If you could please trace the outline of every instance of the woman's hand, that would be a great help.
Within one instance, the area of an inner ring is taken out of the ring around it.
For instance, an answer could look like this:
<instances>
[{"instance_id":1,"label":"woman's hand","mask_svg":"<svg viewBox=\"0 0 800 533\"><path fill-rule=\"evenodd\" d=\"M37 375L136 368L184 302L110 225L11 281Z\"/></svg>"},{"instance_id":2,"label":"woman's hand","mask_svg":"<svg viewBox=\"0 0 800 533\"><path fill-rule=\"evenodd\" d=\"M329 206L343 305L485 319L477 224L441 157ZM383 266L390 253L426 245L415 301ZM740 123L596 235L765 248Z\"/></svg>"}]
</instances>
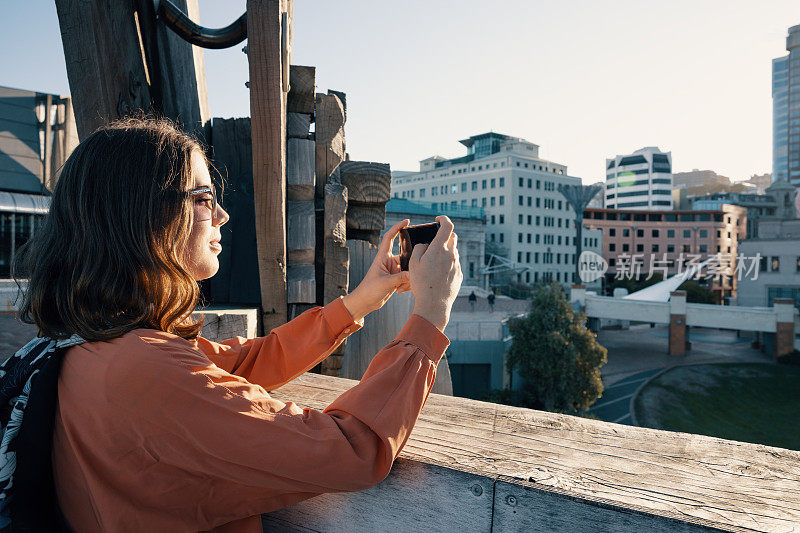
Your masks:
<instances>
[{"instance_id":1,"label":"woman's hand","mask_svg":"<svg viewBox=\"0 0 800 533\"><path fill-rule=\"evenodd\" d=\"M410 278L409 283L415 297L414 313L426 319L443 332L449 320L451 308L457 296L463 278L457 246L458 236L453 231L453 224L447 216L441 215L435 218L441 225L430 245L419 244L414 247L409 263Z\"/></svg>"},{"instance_id":2,"label":"woman's hand","mask_svg":"<svg viewBox=\"0 0 800 533\"><path fill-rule=\"evenodd\" d=\"M392 254L393 242L399 231L409 224L409 220L407 219L396 224L386 232L382 240L375 258L364 278L354 290L343 297L343 303L355 321L359 321L370 312L380 309L395 292L401 293L409 290L409 272L401 271L398 256Z\"/></svg>"}]
</instances>

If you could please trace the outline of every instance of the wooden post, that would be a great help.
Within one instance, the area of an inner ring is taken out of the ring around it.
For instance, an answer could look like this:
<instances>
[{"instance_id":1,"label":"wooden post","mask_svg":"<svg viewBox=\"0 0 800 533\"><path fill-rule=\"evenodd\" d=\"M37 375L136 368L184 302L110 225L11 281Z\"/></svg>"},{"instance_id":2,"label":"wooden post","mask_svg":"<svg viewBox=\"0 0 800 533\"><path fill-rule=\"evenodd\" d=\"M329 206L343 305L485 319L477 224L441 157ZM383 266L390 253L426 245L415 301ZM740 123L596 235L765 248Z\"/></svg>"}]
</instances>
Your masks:
<instances>
[{"instance_id":1,"label":"wooden post","mask_svg":"<svg viewBox=\"0 0 800 533\"><path fill-rule=\"evenodd\" d=\"M338 96L318 92L316 97L315 126L317 185L317 193L318 197L324 197L324 187L335 170L344 159L345 154L344 145L344 133L345 113L343 105Z\"/></svg>"},{"instance_id":2,"label":"wooden post","mask_svg":"<svg viewBox=\"0 0 800 533\"><path fill-rule=\"evenodd\" d=\"M253 171L250 118L227 119L213 118L213 165L220 173L225 184L221 200L231 219L221 229L223 251L220 255L220 269L208 282L212 304L235 304L251 306L257 306L261 303L256 237L254 219Z\"/></svg>"},{"instance_id":3,"label":"wooden post","mask_svg":"<svg viewBox=\"0 0 800 533\"><path fill-rule=\"evenodd\" d=\"M53 106L56 102L53 101L52 95L48 94L45 97L45 117L43 126L44 130L44 156L42 178L42 190L46 189L52 180L53 137L53 127L51 121L51 115Z\"/></svg>"},{"instance_id":4,"label":"wooden post","mask_svg":"<svg viewBox=\"0 0 800 533\"><path fill-rule=\"evenodd\" d=\"M152 2L148 0L117 0L113 2L86 3L80 0L56 0L56 5L75 115L78 135L83 138L103 124L138 110L155 110L187 126L188 130L195 131L195 124L208 120L208 107L205 87L202 58L199 52L154 21ZM196 16L197 0L178 0L191 16Z\"/></svg>"},{"instance_id":5,"label":"wooden post","mask_svg":"<svg viewBox=\"0 0 800 533\"><path fill-rule=\"evenodd\" d=\"M286 204L286 105L289 80L284 78L284 67L288 70L291 19L290 21L291 0L248 0L247 6L251 117L253 156L253 178L255 205L255 218L264 333L287 321L286 240L285 222Z\"/></svg>"},{"instance_id":6,"label":"wooden post","mask_svg":"<svg viewBox=\"0 0 800 533\"><path fill-rule=\"evenodd\" d=\"M71 96L73 100L78 134L81 139L104 124L137 109L150 109L152 102L148 78L142 56L134 5L131 0L87 4L79 0L55 0L61 32Z\"/></svg>"},{"instance_id":7,"label":"wooden post","mask_svg":"<svg viewBox=\"0 0 800 533\"><path fill-rule=\"evenodd\" d=\"M184 130L207 142L209 138L210 115L205 76L203 49L188 43L164 25L155 19L152 0L136 0L137 16L152 94L155 104L162 114L177 121ZM170 0L196 23L199 19L198 0Z\"/></svg>"}]
</instances>

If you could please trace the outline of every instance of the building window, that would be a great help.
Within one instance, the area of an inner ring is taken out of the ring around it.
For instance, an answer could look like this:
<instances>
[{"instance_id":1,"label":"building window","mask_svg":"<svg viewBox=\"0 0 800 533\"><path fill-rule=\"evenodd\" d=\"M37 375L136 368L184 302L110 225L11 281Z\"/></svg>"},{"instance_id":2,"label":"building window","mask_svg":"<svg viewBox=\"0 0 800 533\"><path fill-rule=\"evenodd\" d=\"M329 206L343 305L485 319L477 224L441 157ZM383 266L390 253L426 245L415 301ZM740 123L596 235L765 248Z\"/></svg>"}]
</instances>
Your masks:
<instances>
[{"instance_id":1,"label":"building window","mask_svg":"<svg viewBox=\"0 0 800 533\"><path fill-rule=\"evenodd\" d=\"M702 238L707 238L708 234L708 232L706 229L703 229L699 230L699 237Z\"/></svg>"},{"instance_id":2,"label":"building window","mask_svg":"<svg viewBox=\"0 0 800 533\"><path fill-rule=\"evenodd\" d=\"M615 243L609 243L609 250L610 252L614 252L616 251L616 247Z\"/></svg>"},{"instance_id":3,"label":"building window","mask_svg":"<svg viewBox=\"0 0 800 533\"><path fill-rule=\"evenodd\" d=\"M636 251L638 252L642 252L644 251L644 247L643 244L637 244L636 247Z\"/></svg>"},{"instance_id":4,"label":"building window","mask_svg":"<svg viewBox=\"0 0 800 533\"><path fill-rule=\"evenodd\" d=\"M504 195L500 195L502 196L499 196L499 205L502 206L504 205Z\"/></svg>"},{"instance_id":5,"label":"building window","mask_svg":"<svg viewBox=\"0 0 800 533\"><path fill-rule=\"evenodd\" d=\"M461 192L466 192L467 190L467 184L466 182L462 182L461 185Z\"/></svg>"},{"instance_id":6,"label":"building window","mask_svg":"<svg viewBox=\"0 0 800 533\"><path fill-rule=\"evenodd\" d=\"M667 230L667 237L670 238L674 238L675 236L675 231L671 229L669 230Z\"/></svg>"},{"instance_id":7,"label":"building window","mask_svg":"<svg viewBox=\"0 0 800 533\"><path fill-rule=\"evenodd\" d=\"M527 205L528 207L532 206L532 197L528 196L527 199Z\"/></svg>"},{"instance_id":8,"label":"building window","mask_svg":"<svg viewBox=\"0 0 800 533\"><path fill-rule=\"evenodd\" d=\"M504 242L504 233L500 233L499 236L501 244L502 243Z\"/></svg>"},{"instance_id":9,"label":"building window","mask_svg":"<svg viewBox=\"0 0 800 533\"><path fill-rule=\"evenodd\" d=\"M628 252L629 250L629 244L627 243L623 243L622 246L622 251L624 252Z\"/></svg>"},{"instance_id":10,"label":"building window","mask_svg":"<svg viewBox=\"0 0 800 533\"><path fill-rule=\"evenodd\" d=\"M770 261L771 265L771 270L772 272L776 272L780 270L780 264L779 257L777 256L773 256Z\"/></svg>"},{"instance_id":11,"label":"building window","mask_svg":"<svg viewBox=\"0 0 800 533\"><path fill-rule=\"evenodd\" d=\"M482 189L486 189L487 187L487 180L483 179L481 183L481 187Z\"/></svg>"},{"instance_id":12,"label":"building window","mask_svg":"<svg viewBox=\"0 0 800 533\"><path fill-rule=\"evenodd\" d=\"M522 243L523 241L523 235L522 233L518 233L518 243Z\"/></svg>"},{"instance_id":13,"label":"building window","mask_svg":"<svg viewBox=\"0 0 800 533\"><path fill-rule=\"evenodd\" d=\"M622 231L622 237L629 237L630 235L630 229L626 228L625 227Z\"/></svg>"},{"instance_id":14,"label":"building window","mask_svg":"<svg viewBox=\"0 0 800 533\"><path fill-rule=\"evenodd\" d=\"M692 250L690 250L690 246L689 244L685 244L683 245L682 246L682 250L684 253L688 253Z\"/></svg>"},{"instance_id":15,"label":"building window","mask_svg":"<svg viewBox=\"0 0 800 533\"><path fill-rule=\"evenodd\" d=\"M518 180L518 186L520 187L524 187L524 179L521 177L519 177Z\"/></svg>"},{"instance_id":16,"label":"building window","mask_svg":"<svg viewBox=\"0 0 800 533\"><path fill-rule=\"evenodd\" d=\"M518 224L523 224L523 216L524 215L520 214L518 216Z\"/></svg>"},{"instance_id":17,"label":"building window","mask_svg":"<svg viewBox=\"0 0 800 533\"><path fill-rule=\"evenodd\" d=\"M471 200L471 206L473 207L477 207L477 200L478 199L474 198L472 199Z\"/></svg>"},{"instance_id":18,"label":"building window","mask_svg":"<svg viewBox=\"0 0 800 533\"><path fill-rule=\"evenodd\" d=\"M504 177L500 177L499 180L499 187L504 187Z\"/></svg>"},{"instance_id":19,"label":"building window","mask_svg":"<svg viewBox=\"0 0 800 533\"><path fill-rule=\"evenodd\" d=\"M610 237L614 237L616 236L616 232L615 228L610 228L608 231L608 233Z\"/></svg>"},{"instance_id":20,"label":"building window","mask_svg":"<svg viewBox=\"0 0 800 533\"><path fill-rule=\"evenodd\" d=\"M536 188L537 190L540 189L541 182L539 181L541 180L536 180Z\"/></svg>"},{"instance_id":21,"label":"building window","mask_svg":"<svg viewBox=\"0 0 800 533\"><path fill-rule=\"evenodd\" d=\"M477 181L472 181L471 184L471 190L477 190Z\"/></svg>"},{"instance_id":22,"label":"building window","mask_svg":"<svg viewBox=\"0 0 800 533\"><path fill-rule=\"evenodd\" d=\"M486 207L487 202L487 198L486 197L482 197L484 198L481 198L481 203L482 207Z\"/></svg>"},{"instance_id":23,"label":"building window","mask_svg":"<svg viewBox=\"0 0 800 533\"><path fill-rule=\"evenodd\" d=\"M538 244L540 243L540 234L536 233L538 234L535 234L535 243ZM798 268L800 271L800 258L798 258Z\"/></svg>"},{"instance_id":24,"label":"building window","mask_svg":"<svg viewBox=\"0 0 800 533\"><path fill-rule=\"evenodd\" d=\"M491 215L491 224L495 224L495 215Z\"/></svg>"},{"instance_id":25,"label":"building window","mask_svg":"<svg viewBox=\"0 0 800 533\"><path fill-rule=\"evenodd\" d=\"M699 253L707 253L707 245L705 244L700 244L699 247Z\"/></svg>"},{"instance_id":26,"label":"building window","mask_svg":"<svg viewBox=\"0 0 800 533\"><path fill-rule=\"evenodd\" d=\"M504 224L504 216L505 215L501 214L499 216L499 222L500 224ZM503 198L501 195L501 199ZM501 204L502 206L502 202L501 200Z\"/></svg>"},{"instance_id":27,"label":"building window","mask_svg":"<svg viewBox=\"0 0 800 533\"><path fill-rule=\"evenodd\" d=\"M653 229L652 232L652 237L654 238L658 238L659 236L659 230L657 229Z\"/></svg>"},{"instance_id":28,"label":"building window","mask_svg":"<svg viewBox=\"0 0 800 533\"><path fill-rule=\"evenodd\" d=\"M762 272L766 272L767 270L767 257L763 255L760 259L759 267L759 271Z\"/></svg>"},{"instance_id":29,"label":"building window","mask_svg":"<svg viewBox=\"0 0 800 533\"><path fill-rule=\"evenodd\" d=\"M531 243L532 242L531 237L531 235L533 234L529 233L527 235L527 243Z\"/></svg>"},{"instance_id":30,"label":"building window","mask_svg":"<svg viewBox=\"0 0 800 533\"><path fill-rule=\"evenodd\" d=\"M796 271L799 272L800 272L800 256L797 257L796 267Z\"/></svg>"},{"instance_id":31,"label":"building window","mask_svg":"<svg viewBox=\"0 0 800 533\"><path fill-rule=\"evenodd\" d=\"M538 197L536 198L535 207L539 208L540 206L540 198Z\"/></svg>"},{"instance_id":32,"label":"building window","mask_svg":"<svg viewBox=\"0 0 800 533\"><path fill-rule=\"evenodd\" d=\"M535 225L538 226L540 225L540 216L536 216L535 219Z\"/></svg>"},{"instance_id":33,"label":"building window","mask_svg":"<svg viewBox=\"0 0 800 533\"><path fill-rule=\"evenodd\" d=\"M642 229L637 229L636 234L637 237L644 237L644 230Z\"/></svg>"},{"instance_id":34,"label":"building window","mask_svg":"<svg viewBox=\"0 0 800 533\"><path fill-rule=\"evenodd\" d=\"M521 196L518 196L518 203L521 207L524 203L523 196L519 195Z\"/></svg>"},{"instance_id":35,"label":"building window","mask_svg":"<svg viewBox=\"0 0 800 533\"><path fill-rule=\"evenodd\" d=\"M493 177L490 181L490 188L495 188L496 183L496 179L494 178Z\"/></svg>"},{"instance_id":36,"label":"building window","mask_svg":"<svg viewBox=\"0 0 800 533\"><path fill-rule=\"evenodd\" d=\"M687 230L683 230L683 238L690 238L691 236L691 230L685 229Z\"/></svg>"},{"instance_id":37,"label":"building window","mask_svg":"<svg viewBox=\"0 0 800 533\"><path fill-rule=\"evenodd\" d=\"M527 215L527 224L530 225L532 224L532 215Z\"/></svg>"},{"instance_id":38,"label":"building window","mask_svg":"<svg viewBox=\"0 0 800 533\"><path fill-rule=\"evenodd\" d=\"M491 197L490 200L490 206L495 206L496 197Z\"/></svg>"}]
</instances>

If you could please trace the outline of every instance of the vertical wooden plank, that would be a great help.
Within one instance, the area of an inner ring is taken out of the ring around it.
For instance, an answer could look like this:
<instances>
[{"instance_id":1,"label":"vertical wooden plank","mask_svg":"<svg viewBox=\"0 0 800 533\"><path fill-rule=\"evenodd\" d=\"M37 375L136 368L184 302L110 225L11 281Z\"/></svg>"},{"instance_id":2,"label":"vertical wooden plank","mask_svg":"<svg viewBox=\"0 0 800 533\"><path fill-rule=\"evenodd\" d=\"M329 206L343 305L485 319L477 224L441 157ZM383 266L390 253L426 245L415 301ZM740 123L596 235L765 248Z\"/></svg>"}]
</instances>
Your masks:
<instances>
[{"instance_id":1,"label":"vertical wooden plank","mask_svg":"<svg viewBox=\"0 0 800 533\"><path fill-rule=\"evenodd\" d=\"M213 163L225 184L221 202L232 218L221 229L223 251L220 255L220 268L217 274L209 280L211 304L243 304L249 306L258 306L261 301L258 267L257 244L254 221L253 168L249 118L229 119L214 118L212 130L213 150Z\"/></svg>"},{"instance_id":2,"label":"vertical wooden plank","mask_svg":"<svg viewBox=\"0 0 800 533\"><path fill-rule=\"evenodd\" d=\"M344 128L345 118L343 105L337 96L319 93L316 98L315 117L315 131L316 153L317 195L322 197L325 184L329 182L331 176L335 170L344 159Z\"/></svg>"},{"instance_id":3,"label":"vertical wooden plank","mask_svg":"<svg viewBox=\"0 0 800 533\"><path fill-rule=\"evenodd\" d=\"M139 27L155 105L163 115L176 120L184 130L207 142L210 116L205 77L203 50L188 43L155 19L152 0L135 0ZM196 23L199 19L198 0L170 0Z\"/></svg>"},{"instance_id":4,"label":"vertical wooden plank","mask_svg":"<svg viewBox=\"0 0 800 533\"><path fill-rule=\"evenodd\" d=\"M255 205L255 215L263 327L265 333L287 321L286 239L285 224L286 180L286 95L283 76L283 62L288 60L287 36L282 36L282 31L288 31L291 21L281 24L292 0L247 0L248 33L248 51L250 83L251 125L253 153L253 178Z\"/></svg>"},{"instance_id":5,"label":"vertical wooden plank","mask_svg":"<svg viewBox=\"0 0 800 533\"><path fill-rule=\"evenodd\" d=\"M45 189L50 185L52 174L53 140L53 128L51 120L51 115L53 112L54 101L52 95L48 94L45 97L45 108L44 135L44 156L42 178L42 185Z\"/></svg>"},{"instance_id":6,"label":"vertical wooden plank","mask_svg":"<svg viewBox=\"0 0 800 533\"><path fill-rule=\"evenodd\" d=\"M103 124L137 109L150 109L152 100L136 23L133 0L120 0L113 2L85 2L81 0L55 0L62 40L71 95L73 99L78 135L83 138Z\"/></svg>"}]
</instances>

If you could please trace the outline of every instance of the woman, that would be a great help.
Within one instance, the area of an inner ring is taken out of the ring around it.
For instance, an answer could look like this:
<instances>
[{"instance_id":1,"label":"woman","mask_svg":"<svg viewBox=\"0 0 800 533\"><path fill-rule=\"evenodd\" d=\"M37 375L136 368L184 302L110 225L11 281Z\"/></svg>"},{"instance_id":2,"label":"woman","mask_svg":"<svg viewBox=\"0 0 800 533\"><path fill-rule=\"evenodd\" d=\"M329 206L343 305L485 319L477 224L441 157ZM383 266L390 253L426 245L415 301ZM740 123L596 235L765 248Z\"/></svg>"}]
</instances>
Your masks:
<instances>
[{"instance_id":1,"label":"woman","mask_svg":"<svg viewBox=\"0 0 800 533\"><path fill-rule=\"evenodd\" d=\"M50 213L28 249L29 288L20 314L38 325L41 337L64 338L77 335L86 341L67 349L60 372L52 454L58 504L74 531L261 531L260 515L324 493L363 490L383 480L407 440L434 382L436 366L449 342L443 332L462 279L452 222L440 216L441 229L430 246L415 246L409 272L399 272L397 257L391 254L392 240L408 220L389 229L364 280L352 293L321 308L314 308L258 339L234 338L217 344L199 336L202 323L189 319L198 301L198 281L213 276L218 268L220 227L230 219L217 201L201 146L165 121L128 119L98 130L81 143L66 162L52 199ZM416 298L414 312L395 339L374 357L361 382L320 412L272 399L266 392L290 381L323 360L396 291L411 290Z\"/></svg>"}]
</instances>

